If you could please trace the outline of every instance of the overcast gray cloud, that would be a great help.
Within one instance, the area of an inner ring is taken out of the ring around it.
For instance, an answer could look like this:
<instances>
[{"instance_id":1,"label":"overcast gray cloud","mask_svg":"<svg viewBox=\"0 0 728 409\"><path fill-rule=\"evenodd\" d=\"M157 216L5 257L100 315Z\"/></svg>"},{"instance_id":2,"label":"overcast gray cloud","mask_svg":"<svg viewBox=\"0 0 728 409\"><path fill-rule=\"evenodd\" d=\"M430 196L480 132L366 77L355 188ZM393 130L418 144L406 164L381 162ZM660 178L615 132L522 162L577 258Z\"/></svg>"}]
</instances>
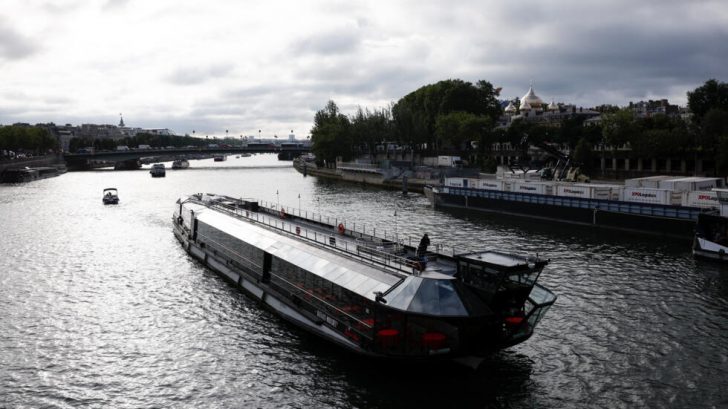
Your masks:
<instances>
[{"instance_id":1,"label":"overcast gray cloud","mask_svg":"<svg viewBox=\"0 0 728 409\"><path fill-rule=\"evenodd\" d=\"M218 64L205 67L179 67L174 70L169 77L170 82L179 85L191 85L203 83L211 79L218 79L224 77L233 70L233 66L229 64Z\"/></svg>"},{"instance_id":2,"label":"overcast gray cloud","mask_svg":"<svg viewBox=\"0 0 728 409\"><path fill-rule=\"evenodd\" d=\"M26 58L38 50L38 45L32 40L15 29L10 23L8 19L0 15L0 61L6 59L10 60Z\"/></svg>"},{"instance_id":3,"label":"overcast gray cloud","mask_svg":"<svg viewBox=\"0 0 728 409\"><path fill-rule=\"evenodd\" d=\"M0 122L116 123L120 111L129 125L145 127L168 127L182 133L222 135L227 128L233 134L283 135L293 129L300 137L309 133L314 113L332 99L348 114L358 106L382 107L423 85L445 79L486 80L503 88L502 97L519 97L526 93L531 80L542 99L590 106L606 103L621 105L641 99L667 98L684 105L686 92L713 78L728 82L728 4L722 1L624 0L597 3L572 0L503 2L425 0L404 0L383 5L371 2L326 0L263 2L224 0L206 3L195 0L110 0L103 2L88 0L43 1L8 0L2 12L14 19L0 18L0 62L4 79L0 91Z\"/></svg>"},{"instance_id":4,"label":"overcast gray cloud","mask_svg":"<svg viewBox=\"0 0 728 409\"><path fill-rule=\"evenodd\" d=\"M361 40L358 33L349 29L343 28L338 30L314 34L302 39L295 41L291 44L290 49L292 55L311 54L316 54L324 56L328 56L340 54L349 54L358 51Z\"/></svg>"}]
</instances>

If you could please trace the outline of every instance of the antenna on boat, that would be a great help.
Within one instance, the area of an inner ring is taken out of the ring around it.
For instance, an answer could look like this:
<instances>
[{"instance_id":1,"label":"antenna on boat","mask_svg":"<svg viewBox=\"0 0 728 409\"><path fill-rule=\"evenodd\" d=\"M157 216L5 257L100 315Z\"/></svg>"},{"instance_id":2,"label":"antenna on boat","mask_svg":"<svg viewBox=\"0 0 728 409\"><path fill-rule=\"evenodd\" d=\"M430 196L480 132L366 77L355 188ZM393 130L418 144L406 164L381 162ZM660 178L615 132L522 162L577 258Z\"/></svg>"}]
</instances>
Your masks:
<instances>
[{"instance_id":1,"label":"antenna on boat","mask_svg":"<svg viewBox=\"0 0 728 409\"><path fill-rule=\"evenodd\" d=\"M396 244L395 248L398 248L399 244L398 235L397 214L397 211L395 206L394 216L395 226L395 238ZM396 207L396 202L395 205Z\"/></svg>"}]
</instances>

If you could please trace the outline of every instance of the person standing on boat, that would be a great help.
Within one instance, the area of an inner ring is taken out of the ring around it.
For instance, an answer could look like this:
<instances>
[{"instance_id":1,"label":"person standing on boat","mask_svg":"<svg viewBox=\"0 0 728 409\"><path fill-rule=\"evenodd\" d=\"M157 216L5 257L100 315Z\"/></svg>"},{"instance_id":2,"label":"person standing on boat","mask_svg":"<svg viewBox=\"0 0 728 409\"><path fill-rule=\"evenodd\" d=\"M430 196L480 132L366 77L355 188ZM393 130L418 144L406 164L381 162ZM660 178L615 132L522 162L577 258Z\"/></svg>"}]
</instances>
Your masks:
<instances>
[{"instance_id":1,"label":"person standing on boat","mask_svg":"<svg viewBox=\"0 0 728 409\"><path fill-rule=\"evenodd\" d=\"M424 260L424 257L427 251L428 246L430 245L430 241L427 233L425 233L422 238L417 248L416 252L416 256L422 260Z\"/></svg>"}]
</instances>

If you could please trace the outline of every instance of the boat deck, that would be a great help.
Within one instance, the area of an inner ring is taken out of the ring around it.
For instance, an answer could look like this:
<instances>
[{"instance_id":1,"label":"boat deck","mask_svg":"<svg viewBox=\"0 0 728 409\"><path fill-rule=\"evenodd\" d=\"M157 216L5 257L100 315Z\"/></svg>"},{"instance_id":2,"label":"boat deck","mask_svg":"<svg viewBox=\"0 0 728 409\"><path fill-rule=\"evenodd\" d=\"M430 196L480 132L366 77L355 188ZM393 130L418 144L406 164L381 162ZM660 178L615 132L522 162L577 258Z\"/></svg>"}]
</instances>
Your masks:
<instances>
[{"instance_id":1,"label":"boat deck","mask_svg":"<svg viewBox=\"0 0 728 409\"><path fill-rule=\"evenodd\" d=\"M207 207L219 210L239 218L318 247L355 259L355 260L399 277L410 275L422 275L426 276L443 274L449 276L455 275L456 267L454 260L432 252L426 254L427 263L421 263L416 260L414 247L397 241L354 230L342 225L343 231L339 229L339 222L335 219L333 224L329 224L331 220L317 215L308 217L277 210L270 207L259 206L257 212L246 208L246 200L211 195L211 199L193 200ZM294 209L289 209L294 213L299 213Z\"/></svg>"}]
</instances>

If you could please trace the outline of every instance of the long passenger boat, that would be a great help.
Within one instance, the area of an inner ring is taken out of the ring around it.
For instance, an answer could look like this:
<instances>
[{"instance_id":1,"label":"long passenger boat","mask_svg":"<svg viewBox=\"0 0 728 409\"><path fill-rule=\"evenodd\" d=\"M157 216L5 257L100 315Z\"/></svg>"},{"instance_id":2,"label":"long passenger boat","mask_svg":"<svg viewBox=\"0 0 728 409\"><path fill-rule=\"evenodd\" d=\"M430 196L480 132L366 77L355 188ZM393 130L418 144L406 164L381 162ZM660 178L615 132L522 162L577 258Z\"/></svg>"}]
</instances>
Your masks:
<instances>
[{"instance_id":1,"label":"long passenger boat","mask_svg":"<svg viewBox=\"0 0 728 409\"><path fill-rule=\"evenodd\" d=\"M397 239L392 240L354 229L345 222L302 213L293 209L278 209L255 201L208 194L197 194L178 200L173 219L175 236L188 253L287 320L331 342L365 356L414 360L453 360L476 366L485 355L527 340L556 298L551 291L536 282L549 260L494 251L481 251L447 254L443 252L421 252Z\"/></svg>"}]
</instances>

